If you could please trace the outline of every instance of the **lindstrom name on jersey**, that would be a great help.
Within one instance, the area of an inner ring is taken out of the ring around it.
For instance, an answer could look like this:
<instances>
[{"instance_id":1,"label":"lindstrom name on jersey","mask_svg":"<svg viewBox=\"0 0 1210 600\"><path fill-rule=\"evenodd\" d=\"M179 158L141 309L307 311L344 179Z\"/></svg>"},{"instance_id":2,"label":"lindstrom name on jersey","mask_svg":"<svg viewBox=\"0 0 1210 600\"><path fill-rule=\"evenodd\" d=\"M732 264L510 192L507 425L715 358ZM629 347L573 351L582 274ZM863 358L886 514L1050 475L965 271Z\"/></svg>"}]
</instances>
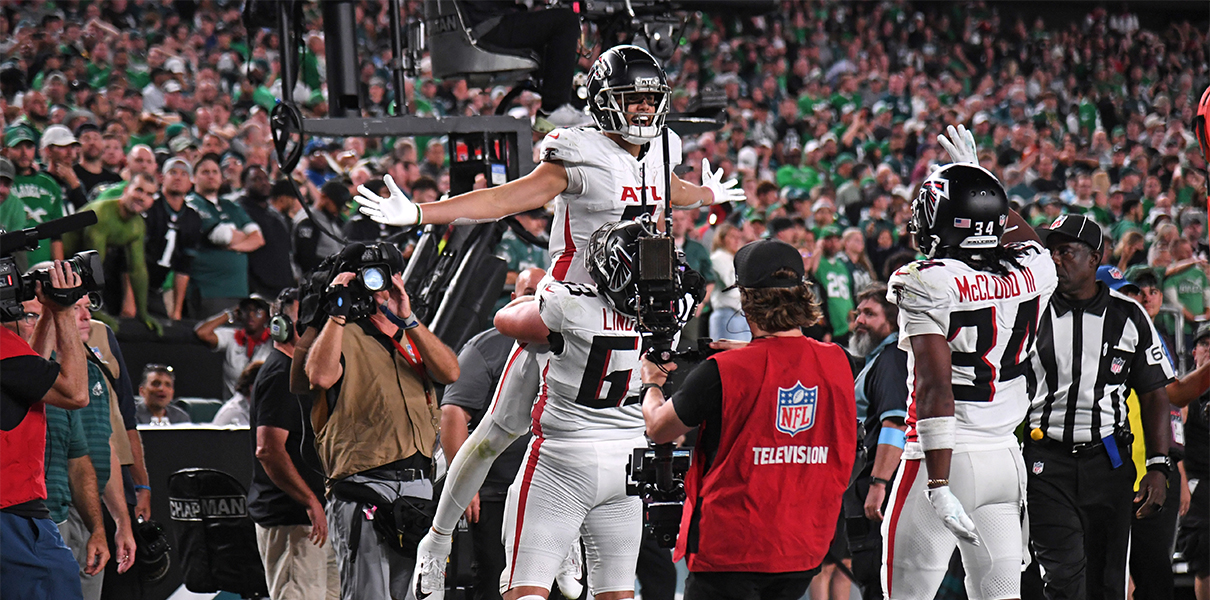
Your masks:
<instances>
[{"instance_id":1,"label":"lindstrom name on jersey","mask_svg":"<svg viewBox=\"0 0 1210 600\"><path fill-rule=\"evenodd\" d=\"M1036 355L1035 344L1039 320L1058 282L1050 252L1034 241L1008 245L1020 251L1020 268L1011 268L1005 277L978 270L957 259L938 259L912 262L896 271L889 280L888 300L899 306L900 347L908 352L908 431L904 457L911 459L924 457L916 437L915 364L910 338L917 335L934 334L946 337L951 351L952 381L957 427L954 452L1017 446L1014 432L1029 410L1031 390L1027 372Z\"/></svg>"},{"instance_id":2,"label":"lindstrom name on jersey","mask_svg":"<svg viewBox=\"0 0 1210 600\"><path fill-rule=\"evenodd\" d=\"M596 292L595 286L549 280L538 292L539 314L552 334L551 352L538 356L543 378L533 413L533 430L536 435L555 439L610 440L630 439L643 435L645 425L639 400L641 335L635 330L634 319L617 312Z\"/></svg>"},{"instance_id":3,"label":"lindstrom name on jersey","mask_svg":"<svg viewBox=\"0 0 1210 600\"><path fill-rule=\"evenodd\" d=\"M540 146L541 160L561 163L566 170L568 181L566 190L556 198L549 247L552 262L551 275L555 280L592 284L582 255L591 234L606 223L634 219L642 213L642 201L645 193L650 212L663 205L667 192L664 171L663 139L658 138L645 146L638 159L596 128L559 128L547 134ZM682 161L682 149L680 137L669 129L669 167L674 168Z\"/></svg>"}]
</instances>

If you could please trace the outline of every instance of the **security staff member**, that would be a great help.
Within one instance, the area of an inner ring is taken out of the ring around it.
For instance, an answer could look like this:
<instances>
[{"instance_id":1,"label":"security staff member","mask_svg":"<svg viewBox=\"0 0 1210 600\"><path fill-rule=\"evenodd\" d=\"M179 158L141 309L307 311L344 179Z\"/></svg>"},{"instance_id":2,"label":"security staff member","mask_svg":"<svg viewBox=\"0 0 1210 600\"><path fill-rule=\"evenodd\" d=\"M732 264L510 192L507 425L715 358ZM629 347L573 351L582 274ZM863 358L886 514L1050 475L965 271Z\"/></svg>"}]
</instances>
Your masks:
<instances>
[{"instance_id":1,"label":"security staff member","mask_svg":"<svg viewBox=\"0 0 1210 600\"><path fill-rule=\"evenodd\" d=\"M388 253L391 264L390 287L374 294L374 304L381 308L370 317L348 322L345 316L330 315L306 357L306 373L312 386L323 391L313 407L312 416L318 453L329 481L330 498L327 515L330 536L339 564L343 600L405 598L415 562L382 544L358 503L334 491L343 483L367 486L388 502L406 496L432 500L430 466L440 418L432 382L447 384L456 380L460 371L455 353L413 316L401 276L402 258L394 247L382 242L380 250ZM346 287L357 275L348 270L335 275L330 287ZM350 538L358 542L350 549Z\"/></svg>"},{"instance_id":2,"label":"security staff member","mask_svg":"<svg viewBox=\"0 0 1210 600\"><path fill-rule=\"evenodd\" d=\"M1047 599L1090 598L1124 599L1127 552L1132 511L1140 518L1152 514L1164 504L1170 467L1168 397L1165 386L1173 380L1173 372L1152 322L1138 304L1096 280L1101 255L1102 235L1100 226L1079 215L1065 215L1039 233L1056 263L1058 287L1038 326L1038 358L1033 369L1035 389L1028 416L1030 431L1024 454L1028 475L1028 506L1033 549L1042 571ZM1133 491L1136 470L1129 459L1131 436L1128 428L1126 398L1131 388L1139 395L1148 461L1137 495Z\"/></svg>"},{"instance_id":3,"label":"security staff member","mask_svg":"<svg viewBox=\"0 0 1210 600\"><path fill-rule=\"evenodd\" d=\"M887 300L887 286L874 283L859 294L849 350L855 355L864 356L866 363L856 378L855 393L858 419L863 422L865 433L866 465L844 495L845 530L852 555L852 570L865 600L879 600L884 596L881 588L882 538L880 527L891 485L902 455L906 440L907 392L907 352L898 347L898 306Z\"/></svg>"},{"instance_id":4,"label":"security staff member","mask_svg":"<svg viewBox=\"0 0 1210 600\"><path fill-rule=\"evenodd\" d=\"M64 545L59 531L44 503L46 492L44 463L46 435L45 403L70 410L82 408L89 404L87 363L75 322L74 298L61 296L60 291L81 287L81 279L66 262L56 260L49 272L52 291L38 287L36 296L45 309L43 319L52 318L54 325L54 346L59 362L49 361L39 356L26 341L9 329L0 327L0 577L4 580L5 597L19 599L50 598L82 598L78 566L71 552ZM35 332L35 340L46 334L46 327L39 327Z\"/></svg>"},{"instance_id":5,"label":"security staff member","mask_svg":"<svg viewBox=\"0 0 1210 600\"><path fill-rule=\"evenodd\" d=\"M734 258L742 308L753 333L753 342L716 355L696 366L669 403L660 388L673 366L642 361L643 409L649 437L656 443L669 443L698 425L702 429L686 482L687 498L674 558L686 558L689 573L684 598L800 598L818 571L835 532L843 492L849 483L856 447L854 387L847 357L839 347L806 338L800 330L820 320L820 307L806 285L801 257L793 247L778 240L761 240L741 248Z\"/></svg>"}]
</instances>

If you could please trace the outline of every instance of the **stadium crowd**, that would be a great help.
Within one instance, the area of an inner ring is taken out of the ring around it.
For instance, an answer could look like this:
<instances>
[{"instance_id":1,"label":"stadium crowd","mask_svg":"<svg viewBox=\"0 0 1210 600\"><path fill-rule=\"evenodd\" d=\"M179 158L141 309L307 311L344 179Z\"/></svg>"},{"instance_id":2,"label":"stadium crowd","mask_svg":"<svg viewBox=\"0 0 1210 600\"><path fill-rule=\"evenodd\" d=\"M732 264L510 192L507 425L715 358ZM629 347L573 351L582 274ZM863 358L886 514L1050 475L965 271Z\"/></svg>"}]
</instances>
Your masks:
<instances>
[{"instance_id":1,"label":"stadium crowd","mask_svg":"<svg viewBox=\"0 0 1210 600\"><path fill-rule=\"evenodd\" d=\"M673 112L684 112L699 95L723 94L727 124L719 131L684 138L684 166L706 160L741 180L747 203L676 212L673 232L691 264L714 282L709 303L687 337L742 338L749 335L741 318L732 257L745 243L768 236L796 246L823 307L824 319L812 336L852 347L860 293L917 257L906 228L920 183L948 157L935 138L950 125L965 124L974 134L980 164L1001 179L1017 211L1035 226L1046 226L1065 214L1085 214L1105 231L1102 262L1165 298L1158 330L1185 342L1178 349L1191 367L1196 325L1210 318L1210 247L1207 243L1207 166L1190 126L1210 77L1206 23L1175 22L1157 31L1141 28L1137 14L1090 4L1084 18L1062 23L1022 18L1008 5L979 2L918 6L905 2L852 3L787 0L775 14L743 19L697 13L665 67L672 90ZM98 210L97 234L58 239L20 257L22 268L88 248L109 250L103 319L136 318L154 331L172 321L200 322L200 341L244 360L225 370L231 394L257 346L268 340L264 299L272 299L340 246L317 232L317 225L338 230L350 240L376 241L397 232L357 214L353 191L362 183L379 192L388 173L415 202L434 201L449 191L449 150L441 137L315 139L308 142L300 168L282 174L273 156L268 114L283 95L277 32L245 29L238 0L5 2L0 11L0 115L6 160L0 160L0 227L11 232L84 209ZM361 107L366 116L396 115L386 1L364 0L356 5ZM508 90L470 88L464 80L439 81L427 76L408 82L407 112L419 115L490 115ZM293 97L307 117L326 116L326 69L319 3L305 4L305 51ZM510 282L525 269L551 266L545 253L507 233L497 252L509 262ZM508 114L533 118L541 99L526 91ZM533 210L518 219L534 234L549 230L549 215ZM587 72L600 49L583 48L578 70ZM177 421L160 401L146 418ZM313 214L304 212L286 177L294 178ZM215 327L239 321L243 329L216 336ZM679 176L699 184L701 173L691 168ZM418 14L421 2L405 2L406 14ZM585 40L597 39L587 23Z\"/></svg>"}]
</instances>

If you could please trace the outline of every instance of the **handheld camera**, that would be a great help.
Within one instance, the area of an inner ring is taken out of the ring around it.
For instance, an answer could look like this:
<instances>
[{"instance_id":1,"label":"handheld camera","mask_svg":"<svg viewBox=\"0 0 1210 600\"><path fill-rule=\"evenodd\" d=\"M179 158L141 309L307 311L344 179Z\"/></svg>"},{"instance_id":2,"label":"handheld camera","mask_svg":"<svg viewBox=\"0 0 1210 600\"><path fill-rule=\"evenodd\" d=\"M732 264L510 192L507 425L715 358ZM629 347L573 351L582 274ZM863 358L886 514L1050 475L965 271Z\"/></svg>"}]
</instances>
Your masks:
<instances>
[{"instance_id":1,"label":"handheld camera","mask_svg":"<svg viewBox=\"0 0 1210 600\"><path fill-rule=\"evenodd\" d=\"M644 528L646 533L654 538L661 548L670 548L675 546L680 526L685 495L684 478L690 465L690 450L675 449L674 444L658 444L648 448L636 448L627 467L629 478L626 485L627 494L642 497L644 507Z\"/></svg>"},{"instance_id":2,"label":"handheld camera","mask_svg":"<svg viewBox=\"0 0 1210 600\"><path fill-rule=\"evenodd\" d=\"M39 241L83 228L96 223L97 219L94 211L86 211L66 217L46 222L36 227L7 233L0 235L0 321L9 322L18 320L25 314L21 303L35 298L35 282L42 281L44 294L58 304L65 307L70 306L89 293L101 290L105 284L102 264L97 252L92 250L78 253L66 260L81 279L81 286L69 289L57 289L52 287L48 268L37 269L27 274L20 273L16 261L12 255L15 251L36 249Z\"/></svg>"}]
</instances>

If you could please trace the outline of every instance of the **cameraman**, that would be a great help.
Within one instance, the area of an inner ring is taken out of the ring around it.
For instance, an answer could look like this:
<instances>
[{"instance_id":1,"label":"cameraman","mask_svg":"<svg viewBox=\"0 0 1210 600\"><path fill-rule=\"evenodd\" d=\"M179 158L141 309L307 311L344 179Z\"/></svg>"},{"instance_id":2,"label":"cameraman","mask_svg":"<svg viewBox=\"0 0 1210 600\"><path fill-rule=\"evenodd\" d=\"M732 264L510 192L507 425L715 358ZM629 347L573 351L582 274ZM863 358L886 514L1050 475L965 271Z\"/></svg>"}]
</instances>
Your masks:
<instances>
[{"instance_id":1,"label":"cameraman","mask_svg":"<svg viewBox=\"0 0 1210 600\"><path fill-rule=\"evenodd\" d=\"M55 326L55 347L59 363L40 358L26 341L7 328L0 328L0 496L0 577L4 579L5 598L82 598L78 566L71 552L64 546L61 536L44 503L46 496L44 461L46 437L45 403L71 410L82 408L89 403L86 360L75 322L74 297L68 290L82 287L81 277L66 262L56 260L49 272L51 290L43 290L41 282L36 283L36 297L49 312Z\"/></svg>"},{"instance_id":2,"label":"cameraman","mask_svg":"<svg viewBox=\"0 0 1210 600\"><path fill-rule=\"evenodd\" d=\"M372 293L375 310L369 317L350 319L349 309L358 294L369 294L350 259L328 286L327 319L306 358L306 373L312 386L321 389L312 410L317 450L329 481L330 499L327 514L330 534L340 567L342 596L345 600L405 598L415 560L390 549L376 534L363 503L350 499L349 493L363 497L372 491L383 499L387 508L399 497L420 498L422 504L432 501L431 462L440 415L432 382L447 384L457 380L459 368L456 354L413 316L401 276L402 258L394 247L384 243L376 245L389 264L387 289ZM390 511L378 511L379 518L390 518ZM345 254L361 257L364 253L346 250Z\"/></svg>"},{"instance_id":3,"label":"cameraman","mask_svg":"<svg viewBox=\"0 0 1210 600\"><path fill-rule=\"evenodd\" d=\"M669 403L660 388L674 364L657 365L643 358L643 409L649 438L656 443L669 443L698 425L702 428L685 486L687 495L676 550L676 560L685 556L689 570L684 599L717 598L800 599L819 569L835 533L842 495L849 481L856 450L854 386L847 357L839 347L805 338L800 329L820 321L820 307L805 283L801 256L791 245L775 240L761 240L742 247L734 257L742 309L752 330L753 342L716 355L696 366Z\"/></svg>"}]
</instances>

